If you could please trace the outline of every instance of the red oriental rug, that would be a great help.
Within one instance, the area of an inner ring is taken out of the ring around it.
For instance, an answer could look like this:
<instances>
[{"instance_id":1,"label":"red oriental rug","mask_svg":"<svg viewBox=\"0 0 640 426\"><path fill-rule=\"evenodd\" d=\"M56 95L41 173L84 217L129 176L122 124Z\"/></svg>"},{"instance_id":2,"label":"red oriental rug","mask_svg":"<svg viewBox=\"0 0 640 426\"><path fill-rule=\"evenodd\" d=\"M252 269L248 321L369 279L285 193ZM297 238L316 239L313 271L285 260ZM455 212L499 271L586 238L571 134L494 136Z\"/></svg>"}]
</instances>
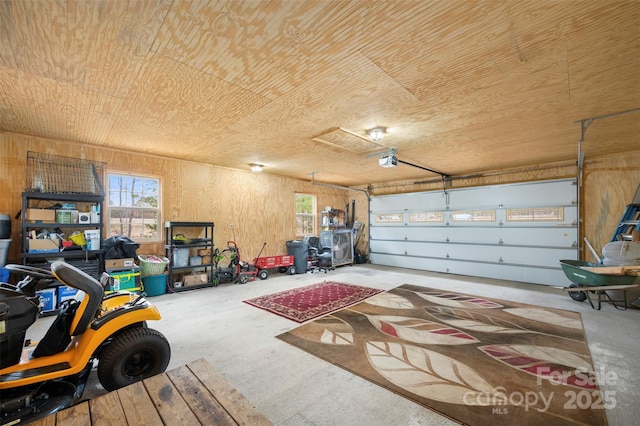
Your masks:
<instances>
[{"instance_id":1,"label":"red oriental rug","mask_svg":"<svg viewBox=\"0 0 640 426\"><path fill-rule=\"evenodd\" d=\"M352 305L381 292L383 290L329 281L263 296L243 301L246 303L300 323L310 320Z\"/></svg>"}]
</instances>

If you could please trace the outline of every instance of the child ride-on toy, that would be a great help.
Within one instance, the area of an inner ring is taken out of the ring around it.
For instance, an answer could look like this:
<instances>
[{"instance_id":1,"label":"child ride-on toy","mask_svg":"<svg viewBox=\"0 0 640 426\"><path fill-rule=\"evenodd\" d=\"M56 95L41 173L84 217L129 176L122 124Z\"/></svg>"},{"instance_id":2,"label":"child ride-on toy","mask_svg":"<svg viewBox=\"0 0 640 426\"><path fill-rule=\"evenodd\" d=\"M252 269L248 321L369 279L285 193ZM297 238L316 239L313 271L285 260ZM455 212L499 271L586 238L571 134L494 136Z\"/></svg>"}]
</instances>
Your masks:
<instances>
[{"instance_id":1,"label":"child ride-on toy","mask_svg":"<svg viewBox=\"0 0 640 426\"><path fill-rule=\"evenodd\" d=\"M4 282L0 286L0 424L25 423L48 415L73 405L81 396L94 361L98 361L97 370L98 380L108 392L165 371L170 359L170 345L161 333L146 326L146 320L160 320L160 313L143 296L125 292L116 292L105 296L104 291L111 278L105 272L99 282L84 272L62 261L52 263L50 271L23 265L7 265L6 269L25 276L16 286ZM52 284L56 281L79 290L77 297L63 302L55 319L40 342L25 341L26 331L38 318L40 307L36 291Z\"/></svg>"}]
</instances>

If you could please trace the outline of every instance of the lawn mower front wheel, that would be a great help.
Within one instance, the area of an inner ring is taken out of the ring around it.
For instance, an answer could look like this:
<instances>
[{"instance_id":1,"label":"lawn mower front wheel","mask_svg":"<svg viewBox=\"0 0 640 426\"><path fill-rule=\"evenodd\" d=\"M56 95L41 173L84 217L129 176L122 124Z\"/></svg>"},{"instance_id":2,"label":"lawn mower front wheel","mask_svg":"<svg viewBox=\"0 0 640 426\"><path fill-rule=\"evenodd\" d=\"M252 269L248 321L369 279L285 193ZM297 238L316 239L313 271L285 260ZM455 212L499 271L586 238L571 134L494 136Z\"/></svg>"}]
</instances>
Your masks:
<instances>
[{"instance_id":1,"label":"lawn mower front wheel","mask_svg":"<svg viewBox=\"0 0 640 426\"><path fill-rule=\"evenodd\" d=\"M103 387L108 391L112 391L147 378L164 372L169 364L171 353L170 345L163 334L153 329L141 327L126 330L117 335L113 339L105 348L99 359L97 371L98 378Z\"/></svg>"}]
</instances>

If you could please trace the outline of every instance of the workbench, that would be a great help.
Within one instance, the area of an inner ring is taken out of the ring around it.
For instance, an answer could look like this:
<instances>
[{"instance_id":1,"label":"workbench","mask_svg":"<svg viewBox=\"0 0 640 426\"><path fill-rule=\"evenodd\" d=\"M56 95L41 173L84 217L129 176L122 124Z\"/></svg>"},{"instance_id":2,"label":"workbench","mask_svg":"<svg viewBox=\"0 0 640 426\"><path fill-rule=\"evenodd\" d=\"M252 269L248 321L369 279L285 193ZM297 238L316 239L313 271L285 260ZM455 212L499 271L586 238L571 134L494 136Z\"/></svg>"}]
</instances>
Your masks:
<instances>
[{"instance_id":1,"label":"workbench","mask_svg":"<svg viewBox=\"0 0 640 426\"><path fill-rule=\"evenodd\" d=\"M272 423L263 415L217 371L204 359L199 359L186 365L149 378L79 404L34 422L33 425L57 426L62 425L105 425L110 426L121 425L272 425Z\"/></svg>"}]
</instances>

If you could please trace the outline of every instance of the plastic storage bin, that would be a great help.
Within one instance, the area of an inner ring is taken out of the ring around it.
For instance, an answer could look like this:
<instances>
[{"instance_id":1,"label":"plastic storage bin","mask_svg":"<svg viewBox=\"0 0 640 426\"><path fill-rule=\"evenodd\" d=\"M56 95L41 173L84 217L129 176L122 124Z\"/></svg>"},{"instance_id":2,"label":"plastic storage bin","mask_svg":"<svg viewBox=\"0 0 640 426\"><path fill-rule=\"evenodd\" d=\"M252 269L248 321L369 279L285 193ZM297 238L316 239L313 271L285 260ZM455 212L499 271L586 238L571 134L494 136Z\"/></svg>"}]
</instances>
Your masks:
<instances>
[{"instance_id":1,"label":"plastic storage bin","mask_svg":"<svg viewBox=\"0 0 640 426\"><path fill-rule=\"evenodd\" d=\"M134 292L140 290L140 272L137 270L126 270L124 271L118 271L110 272L109 275L114 278L114 283L110 286L109 291L127 291Z\"/></svg>"},{"instance_id":2,"label":"plastic storage bin","mask_svg":"<svg viewBox=\"0 0 640 426\"><path fill-rule=\"evenodd\" d=\"M166 293L167 278L167 274L161 274L157 275L153 275L145 276L142 279L144 292L149 296L157 296Z\"/></svg>"},{"instance_id":3,"label":"plastic storage bin","mask_svg":"<svg viewBox=\"0 0 640 426\"><path fill-rule=\"evenodd\" d=\"M189 248L175 248L173 255L173 267L185 267L189 265L189 256L190 252Z\"/></svg>"},{"instance_id":4,"label":"plastic storage bin","mask_svg":"<svg viewBox=\"0 0 640 426\"><path fill-rule=\"evenodd\" d=\"M10 272L8 269L4 267L0 267L0 282L7 283L10 277Z\"/></svg>"}]
</instances>

